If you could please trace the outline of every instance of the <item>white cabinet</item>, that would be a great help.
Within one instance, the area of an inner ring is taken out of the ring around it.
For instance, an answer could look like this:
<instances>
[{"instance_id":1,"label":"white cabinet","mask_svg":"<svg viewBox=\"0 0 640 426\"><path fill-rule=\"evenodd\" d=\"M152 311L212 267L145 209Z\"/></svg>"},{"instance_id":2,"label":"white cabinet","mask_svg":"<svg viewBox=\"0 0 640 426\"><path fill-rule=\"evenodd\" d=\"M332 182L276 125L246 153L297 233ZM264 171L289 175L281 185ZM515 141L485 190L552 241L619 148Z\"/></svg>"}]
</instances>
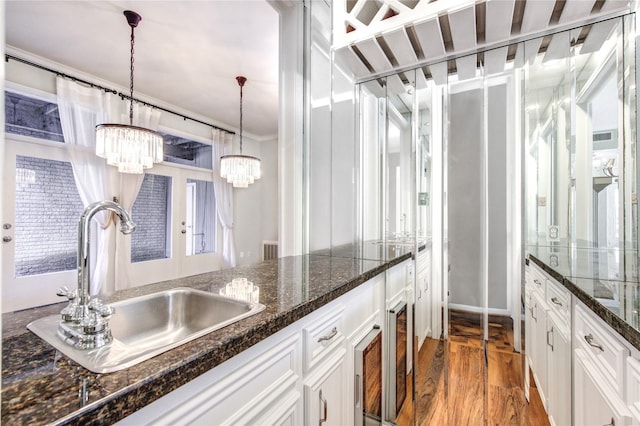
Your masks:
<instances>
[{"instance_id":1,"label":"white cabinet","mask_svg":"<svg viewBox=\"0 0 640 426\"><path fill-rule=\"evenodd\" d=\"M548 386L546 394L547 398L547 411L551 425L563 426L567 425L571 425L571 344L569 336L563 329L564 324L554 313L550 313L547 320L547 366Z\"/></svg>"},{"instance_id":2,"label":"white cabinet","mask_svg":"<svg viewBox=\"0 0 640 426\"><path fill-rule=\"evenodd\" d=\"M621 339L615 332L593 313L581 304L576 303L574 310L575 319L573 328L574 348L574 417L576 425L602 425L613 424L617 426L631 424L631 414L634 403L625 401L625 381L632 382L634 375L626 376L625 369L628 361L636 361L629 358L630 352Z\"/></svg>"},{"instance_id":3,"label":"white cabinet","mask_svg":"<svg viewBox=\"0 0 640 426\"><path fill-rule=\"evenodd\" d=\"M532 324L531 340L529 342L530 366L537 385L539 394L545 408L548 412L547 401L547 392L548 388L547 377L547 313L548 309L544 300L537 292L533 292L531 296L530 317Z\"/></svg>"},{"instance_id":4,"label":"white cabinet","mask_svg":"<svg viewBox=\"0 0 640 426\"><path fill-rule=\"evenodd\" d=\"M530 264L526 276L527 287L525 293L526 314L525 318L526 348L527 360L536 383L538 392L549 417L550 424L560 426L571 425L571 303L571 296L567 289L563 287L534 265Z\"/></svg>"},{"instance_id":5,"label":"white cabinet","mask_svg":"<svg viewBox=\"0 0 640 426\"><path fill-rule=\"evenodd\" d=\"M571 424L571 327L571 297L569 291L552 279L547 279L545 291L546 306L548 307L547 320L546 350L547 362L547 386L546 390L547 404L547 411L551 425L565 426Z\"/></svg>"},{"instance_id":6,"label":"white cabinet","mask_svg":"<svg viewBox=\"0 0 640 426\"><path fill-rule=\"evenodd\" d=\"M576 349L574 356L574 397L575 401L574 424L588 426L592 425L603 426L607 425L616 426L624 426L628 424L628 411L623 402L606 383L599 370L592 362L589 356L581 349Z\"/></svg>"},{"instance_id":7,"label":"white cabinet","mask_svg":"<svg viewBox=\"0 0 640 426\"><path fill-rule=\"evenodd\" d=\"M430 285L431 269L430 263L431 263L430 251L426 250L418 255L416 264L417 276L415 288L416 308L416 335L418 339L418 351L427 337L432 338L437 338L440 336L433 336L432 329L433 304L432 289Z\"/></svg>"},{"instance_id":8,"label":"white cabinet","mask_svg":"<svg viewBox=\"0 0 640 426\"><path fill-rule=\"evenodd\" d=\"M531 369L551 424L559 426L569 425L584 426L611 426L640 425L640 352L591 310L570 293L568 289L546 274L531 262L525 271L526 343L527 362Z\"/></svg>"},{"instance_id":9,"label":"white cabinet","mask_svg":"<svg viewBox=\"0 0 640 426\"><path fill-rule=\"evenodd\" d=\"M346 377L346 363L344 347L336 353L311 374L305 382L304 389L304 401L305 425L311 425L338 426L347 424L349 416L346 394L347 388L345 381Z\"/></svg>"}]
</instances>

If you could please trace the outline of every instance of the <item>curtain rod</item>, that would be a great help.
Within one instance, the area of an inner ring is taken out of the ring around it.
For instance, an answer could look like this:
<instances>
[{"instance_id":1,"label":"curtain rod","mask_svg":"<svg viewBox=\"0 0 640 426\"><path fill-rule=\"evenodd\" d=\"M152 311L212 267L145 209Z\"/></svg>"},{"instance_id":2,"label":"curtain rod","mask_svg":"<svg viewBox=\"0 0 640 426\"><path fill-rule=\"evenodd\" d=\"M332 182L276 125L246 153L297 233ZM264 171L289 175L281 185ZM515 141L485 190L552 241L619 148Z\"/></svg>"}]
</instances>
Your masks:
<instances>
[{"instance_id":1,"label":"curtain rod","mask_svg":"<svg viewBox=\"0 0 640 426\"><path fill-rule=\"evenodd\" d=\"M233 134L237 133L220 127L185 115L168 109L136 98L132 98L126 94L76 77L59 71L9 54L5 54L5 62L9 62L10 59L57 75L89 86L93 88L97 88L106 92L119 95L121 99L132 100L135 102L181 117L185 120L189 120L220 130Z\"/></svg>"}]
</instances>

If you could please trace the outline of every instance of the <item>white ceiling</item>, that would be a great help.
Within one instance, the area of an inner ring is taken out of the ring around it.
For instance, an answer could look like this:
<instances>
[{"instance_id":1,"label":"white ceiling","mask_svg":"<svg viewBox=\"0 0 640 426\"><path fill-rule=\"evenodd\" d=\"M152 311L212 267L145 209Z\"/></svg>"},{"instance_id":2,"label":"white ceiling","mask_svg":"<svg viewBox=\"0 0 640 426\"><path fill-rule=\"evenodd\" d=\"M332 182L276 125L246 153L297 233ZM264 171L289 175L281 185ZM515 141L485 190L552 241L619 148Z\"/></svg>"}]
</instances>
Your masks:
<instances>
[{"instance_id":1,"label":"white ceiling","mask_svg":"<svg viewBox=\"0 0 640 426\"><path fill-rule=\"evenodd\" d=\"M235 77L242 74L248 79L244 89L243 131L260 139L276 136L277 132L278 114L278 14L265 0L135 1L112 0L108 1L30 1L10 0L5 3L6 44L54 61L125 87L129 86L130 28L122 12L128 9L141 14L142 20L135 31L135 95L144 95L205 117L231 130L239 127L239 89Z\"/></svg>"}]
</instances>

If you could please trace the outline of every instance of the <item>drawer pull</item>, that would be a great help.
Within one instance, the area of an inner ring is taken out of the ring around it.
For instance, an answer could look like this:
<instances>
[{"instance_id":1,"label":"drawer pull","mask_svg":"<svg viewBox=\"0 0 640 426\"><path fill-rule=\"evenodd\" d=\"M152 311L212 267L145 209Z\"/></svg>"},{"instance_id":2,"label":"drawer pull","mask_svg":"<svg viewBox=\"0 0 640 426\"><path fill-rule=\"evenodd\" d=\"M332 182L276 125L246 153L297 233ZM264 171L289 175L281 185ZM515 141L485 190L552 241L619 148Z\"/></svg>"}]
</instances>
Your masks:
<instances>
[{"instance_id":1,"label":"drawer pull","mask_svg":"<svg viewBox=\"0 0 640 426\"><path fill-rule=\"evenodd\" d=\"M328 335L322 336L318 339L318 343L330 340L337 335L338 331L337 332L337 327L334 327Z\"/></svg>"},{"instance_id":2,"label":"drawer pull","mask_svg":"<svg viewBox=\"0 0 640 426\"><path fill-rule=\"evenodd\" d=\"M559 301L557 297L552 297L551 299L551 303L552 302L557 305L562 306L564 305Z\"/></svg>"},{"instance_id":3,"label":"drawer pull","mask_svg":"<svg viewBox=\"0 0 640 426\"><path fill-rule=\"evenodd\" d=\"M537 279L535 279L533 280L535 284L539 287L543 284Z\"/></svg>"},{"instance_id":4,"label":"drawer pull","mask_svg":"<svg viewBox=\"0 0 640 426\"><path fill-rule=\"evenodd\" d=\"M321 405L320 410L321 408L321 415L319 421L319 426L321 426L323 423L327 421L327 414L328 409L327 405L327 401L322 395L322 390L320 390L319 394L319 398Z\"/></svg>"},{"instance_id":5,"label":"drawer pull","mask_svg":"<svg viewBox=\"0 0 640 426\"><path fill-rule=\"evenodd\" d=\"M535 305L531 307L531 315L533 319L537 322L537 317L538 316L534 315L534 307L536 311L536 315L537 313L537 302Z\"/></svg>"},{"instance_id":6,"label":"drawer pull","mask_svg":"<svg viewBox=\"0 0 640 426\"><path fill-rule=\"evenodd\" d=\"M603 352L604 352L604 348L599 344L597 343L593 343L594 338L592 334L589 334L584 336L585 341L591 346L599 349Z\"/></svg>"},{"instance_id":7,"label":"drawer pull","mask_svg":"<svg viewBox=\"0 0 640 426\"><path fill-rule=\"evenodd\" d=\"M612 416L610 423L605 425L602 426L615 426L615 420Z\"/></svg>"}]
</instances>

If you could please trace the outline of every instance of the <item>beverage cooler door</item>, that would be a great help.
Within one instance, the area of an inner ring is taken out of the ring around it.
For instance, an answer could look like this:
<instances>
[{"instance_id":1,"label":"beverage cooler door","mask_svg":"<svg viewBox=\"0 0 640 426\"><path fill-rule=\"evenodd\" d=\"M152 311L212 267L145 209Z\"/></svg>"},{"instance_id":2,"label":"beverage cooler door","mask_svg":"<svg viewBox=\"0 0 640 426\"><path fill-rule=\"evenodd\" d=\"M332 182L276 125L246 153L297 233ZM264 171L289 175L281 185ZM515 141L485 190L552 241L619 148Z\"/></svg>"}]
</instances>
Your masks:
<instances>
[{"instance_id":1,"label":"beverage cooler door","mask_svg":"<svg viewBox=\"0 0 640 426\"><path fill-rule=\"evenodd\" d=\"M376 325L359 343L355 349L355 419L354 424L357 426L382 425L382 418L382 334L379 326Z\"/></svg>"}]
</instances>

